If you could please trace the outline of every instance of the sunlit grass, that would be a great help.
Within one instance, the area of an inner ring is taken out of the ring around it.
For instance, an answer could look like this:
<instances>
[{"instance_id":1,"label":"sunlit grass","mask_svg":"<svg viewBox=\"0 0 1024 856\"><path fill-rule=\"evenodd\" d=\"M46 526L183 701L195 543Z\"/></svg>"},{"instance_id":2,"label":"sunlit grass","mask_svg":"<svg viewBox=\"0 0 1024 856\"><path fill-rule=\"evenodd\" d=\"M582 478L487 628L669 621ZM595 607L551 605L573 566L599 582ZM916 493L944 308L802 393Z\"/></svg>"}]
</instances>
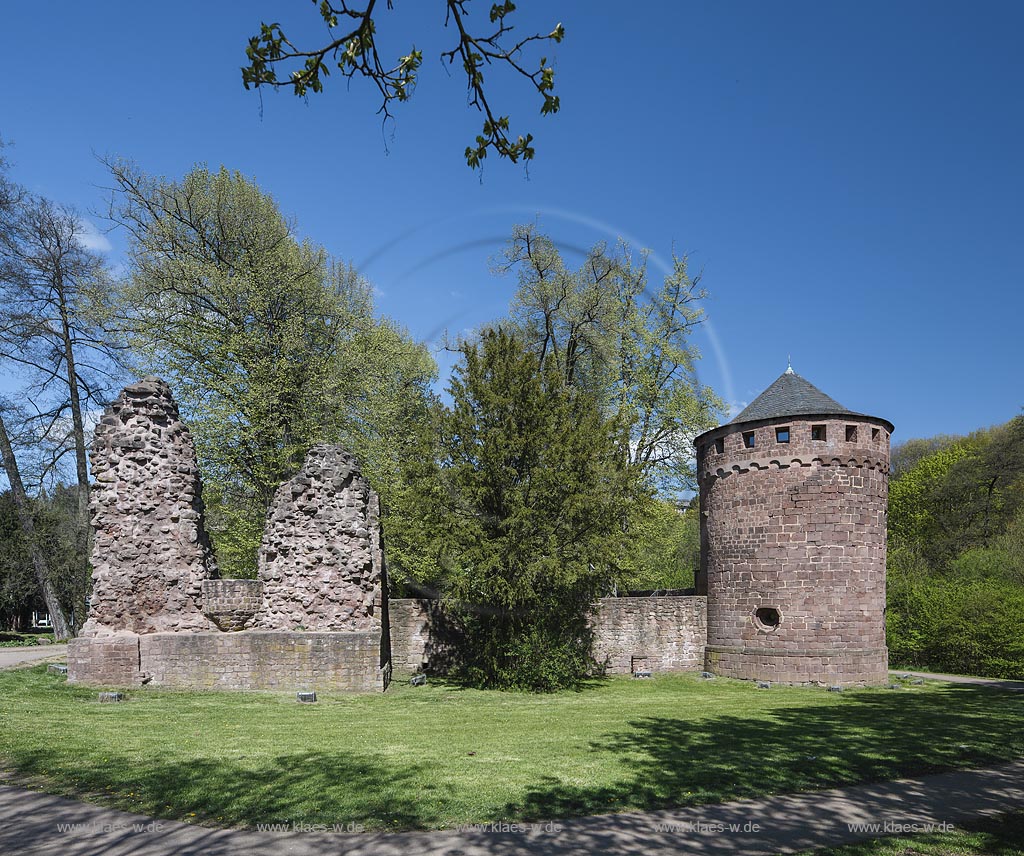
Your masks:
<instances>
[{"instance_id":1,"label":"sunlit grass","mask_svg":"<svg viewBox=\"0 0 1024 856\"><path fill-rule=\"evenodd\" d=\"M368 828L427 828L496 820L537 819L695 804L987 764L1024 755L1024 706L1019 695L975 687L924 684L895 691L882 689L828 693L823 690L775 687L763 691L746 682L674 674L649 680L611 679L577 691L546 695L477 691L433 682L421 688L396 683L386 694L350 695L323 693L317 705L298 705L293 695L135 690L120 704L98 704L96 691L67 685L63 679L39 667L0 673L0 765L36 786L139 812L223 825L291 822L362 825Z\"/></svg>"}]
</instances>

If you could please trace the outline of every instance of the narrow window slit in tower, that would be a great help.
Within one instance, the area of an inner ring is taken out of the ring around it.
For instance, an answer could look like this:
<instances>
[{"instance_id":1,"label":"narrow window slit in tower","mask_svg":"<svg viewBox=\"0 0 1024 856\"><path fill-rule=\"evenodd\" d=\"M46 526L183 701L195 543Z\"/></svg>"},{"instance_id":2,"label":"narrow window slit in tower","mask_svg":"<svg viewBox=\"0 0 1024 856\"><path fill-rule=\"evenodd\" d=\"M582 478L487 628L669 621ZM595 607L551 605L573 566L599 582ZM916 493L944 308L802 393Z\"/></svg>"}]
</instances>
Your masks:
<instances>
[{"instance_id":1,"label":"narrow window slit in tower","mask_svg":"<svg viewBox=\"0 0 1024 856\"><path fill-rule=\"evenodd\" d=\"M853 442L857 440L857 425L846 425L846 442Z\"/></svg>"},{"instance_id":2,"label":"narrow window slit in tower","mask_svg":"<svg viewBox=\"0 0 1024 856\"><path fill-rule=\"evenodd\" d=\"M826 425L812 425L811 430L811 439L814 440L822 441L826 440Z\"/></svg>"},{"instance_id":3,"label":"narrow window slit in tower","mask_svg":"<svg viewBox=\"0 0 1024 856\"><path fill-rule=\"evenodd\" d=\"M744 446L747 448L753 448L755 445L755 436L753 431L749 432L743 432L743 438Z\"/></svg>"},{"instance_id":4,"label":"narrow window slit in tower","mask_svg":"<svg viewBox=\"0 0 1024 856\"><path fill-rule=\"evenodd\" d=\"M724 454L724 438L719 438L715 440L715 449L716 453L720 454Z\"/></svg>"}]
</instances>

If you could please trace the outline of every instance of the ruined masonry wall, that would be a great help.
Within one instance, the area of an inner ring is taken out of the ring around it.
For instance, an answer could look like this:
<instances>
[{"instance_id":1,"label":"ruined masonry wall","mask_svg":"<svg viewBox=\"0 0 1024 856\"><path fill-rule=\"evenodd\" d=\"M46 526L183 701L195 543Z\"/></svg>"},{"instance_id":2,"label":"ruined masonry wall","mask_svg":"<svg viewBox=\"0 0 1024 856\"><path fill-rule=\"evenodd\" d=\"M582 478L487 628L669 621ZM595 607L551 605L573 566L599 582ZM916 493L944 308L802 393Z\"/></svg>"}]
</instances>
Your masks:
<instances>
[{"instance_id":1,"label":"ruined masonry wall","mask_svg":"<svg viewBox=\"0 0 1024 856\"><path fill-rule=\"evenodd\" d=\"M380 662L380 632L356 632L324 633L247 631L241 633L154 634L139 637L140 660L146 679L152 686L220 690L252 689L289 691L306 690L383 691L384 686Z\"/></svg>"},{"instance_id":2,"label":"ruined masonry wall","mask_svg":"<svg viewBox=\"0 0 1024 856\"><path fill-rule=\"evenodd\" d=\"M370 632L314 633L289 633L249 631L241 633L204 632L188 633L129 634L99 638L72 640L68 654L69 681L97 686L128 687L142 684L183 689L296 691L300 690L383 691L383 673L379 666L381 634Z\"/></svg>"},{"instance_id":3,"label":"ruined masonry wall","mask_svg":"<svg viewBox=\"0 0 1024 856\"><path fill-rule=\"evenodd\" d=\"M410 674L424 671L443 673L455 662L463 639L459 628L437 600L402 598L388 601L390 632L390 647L391 661L395 674Z\"/></svg>"},{"instance_id":4,"label":"ruined masonry wall","mask_svg":"<svg viewBox=\"0 0 1024 856\"><path fill-rule=\"evenodd\" d=\"M703 667L706 633L707 601L704 597L677 596L673 597L608 597L600 599L591 623L594 634L595 659L604 666L607 674L629 674L638 670L657 672L699 670Z\"/></svg>"},{"instance_id":5,"label":"ruined masonry wall","mask_svg":"<svg viewBox=\"0 0 1024 856\"><path fill-rule=\"evenodd\" d=\"M96 428L90 458L94 483L90 506L94 536L91 559L93 587L89 616L81 634L88 638L125 632L144 633L211 630L212 625L202 610L202 582L217 575L205 535L200 480L193 443L166 383L151 377L125 388L116 401L107 409Z\"/></svg>"},{"instance_id":6,"label":"ruined masonry wall","mask_svg":"<svg viewBox=\"0 0 1024 856\"><path fill-rule=\"evenodd\" d=\"M337 446L317 445L311 449L300 472L278 489L270 509L258 557L258 573L263 589L262 606L252 625L257 629L312 631L380 631L383 625L384 599L384 577L379 541L373 532L379 527L379 509L376 494L371 490L354 457Z\"/></svg>"},{"instance_id":7,"label":"ruined masonry wall","mask_svg":"<svg viewBox=\"0 0 1024 856\"><path fill-rule=\"evenodd\" d=\"M214 623L220 629L227 632L243 630L251 627L254 619L262 604L262 585L259 580L245 579L218 579L205 581L203 585L203 611Z\"/></svg>"}]
</instances>

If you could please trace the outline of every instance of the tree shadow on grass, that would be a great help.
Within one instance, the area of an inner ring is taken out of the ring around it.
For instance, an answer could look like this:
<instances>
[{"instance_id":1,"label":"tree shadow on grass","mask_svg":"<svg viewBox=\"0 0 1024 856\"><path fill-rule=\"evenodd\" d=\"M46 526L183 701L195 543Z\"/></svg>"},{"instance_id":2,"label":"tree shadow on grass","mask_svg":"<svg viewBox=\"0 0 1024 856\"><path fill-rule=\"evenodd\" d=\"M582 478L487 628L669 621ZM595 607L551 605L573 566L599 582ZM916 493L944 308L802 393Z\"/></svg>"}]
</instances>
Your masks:
<instances>
[{"instance_id":1,"label":"tree shadow on grass","mask_svg":"<svg viewBox=\"0 0 1024 856\"><path fill-rule=\"evenodd\" d=\"M282 755L249 765L227 759L200 759L163 764L150 761L133 768L84 763L62 772L55 771L53 754L35 749L10 759L21 776L43 776L50 782L64 783L63 795L96 799L120 809L162 818L181 819L210 826L266 826L326 824L340 831L429 828L440 823L438 808L444 804L443 794L424 797L423 765L385 762L370 755L330 752L313 752Z\"/></svg>"},{"instance_id":2,"label":"tree shadow on grass","mask_svg":"<svg viewBox=\"0 0 1024 856\"><path fill-rule=\"evenodd\" d=\"M836 706L779 708L762 720L729 715L695 721L685 718L647 717L628 722L628 729L591 743L591 752L616 754L627 774L612 784L591 786L571 784L548 776L520 800L506 805L508 815L530 820L573 817L629 810L653 810L871 782L960 768L991 766L1024 755L1024 704L1019 694L963 685L927 691L847 693Z\"/></svg>"}]
</instances>

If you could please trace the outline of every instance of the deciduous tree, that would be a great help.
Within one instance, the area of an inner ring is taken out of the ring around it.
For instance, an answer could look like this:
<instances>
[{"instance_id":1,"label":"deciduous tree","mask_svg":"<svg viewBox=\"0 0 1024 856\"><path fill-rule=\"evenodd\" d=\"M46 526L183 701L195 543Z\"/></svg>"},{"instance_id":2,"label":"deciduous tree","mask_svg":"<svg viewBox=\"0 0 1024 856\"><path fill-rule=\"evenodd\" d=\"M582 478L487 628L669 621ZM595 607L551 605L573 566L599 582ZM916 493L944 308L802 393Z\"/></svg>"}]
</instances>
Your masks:
<instances>
[{"instance_id":1,"label":"deciduous tree","mask_svg":"<svg viewBox=\"0 0 1024 856\"><path fill-rule=\"evenodd\" d=\"M374 319L370 285L350 267L333 261L322 248L299 240L272 198L239 173L197 167L179 181L149 177L127 162L109 164L117 187L110 216L129 233L129 275L120 287L113 312L127 335L138 372L160 374L171 384L194 433L207 492L211 535L225 575L251 575L266 509L277 487L299 467L307 448L315 442L341 442L366 459L369 474L376 485L395 470L384 440L406 418L434 374L430 356L397 327Z\"/></svg>"},{"instance_id":2,"label":"deciduous tree","mask_svg":"<svg viewBox=\"0 0 1024 856\"><path fill-rule=\"evenodd\" d=\"M34 437L32 452L40 485L62 475L65 458L71 458L77 492L78 550L83 569L87 561L89 537L89 482L86 425L88 411L104 407L110 392L112 341L98 323L94 305L111 283L103 256L86 248L84 222L74 209L26 193L0 220L0 360L16 368L23 382L30 437ZM85 613L83 603L75 615Z\"/></svg>"},{"instance_id":3,"label":"deciduous tree","mask_svg":"<svg viewBox=\"0 0 1024 856\"><path fill-rule=\"evenodd\" d=\"M31 559L34 573L51 618L55 639L61 641L67 640L73 631L57 592L50 566L37 534L31 503L25 489L4 418L4 402L0 402L0 460L7 477L21 532Z\"/></svg>"},{"instance_id":4,"label":"deciduous tree","mask_svg":"<svg viewBox=\"0 0 1024 856\"><path fill-rule=\"evenodd\" d=\"M596 244L577 269L568 268L552 240L531 226L517 226L497 270L517 273L518 285L510 313L518 330L542 361L550 358L562 373L568 386L590 391L605 409L627 426L628 438L620 451L640 484L670 497L693 487L693 437L716 424L722 404L709 387L700 383L695 369L699 354L690 337L704 317L702 304L707 295L698 277L690 277L686 257L673 257L673 268L659 287L650 286L646 252L635 256L625 244L611 252L605 244Z\"/></svg>"}]
</instances>

